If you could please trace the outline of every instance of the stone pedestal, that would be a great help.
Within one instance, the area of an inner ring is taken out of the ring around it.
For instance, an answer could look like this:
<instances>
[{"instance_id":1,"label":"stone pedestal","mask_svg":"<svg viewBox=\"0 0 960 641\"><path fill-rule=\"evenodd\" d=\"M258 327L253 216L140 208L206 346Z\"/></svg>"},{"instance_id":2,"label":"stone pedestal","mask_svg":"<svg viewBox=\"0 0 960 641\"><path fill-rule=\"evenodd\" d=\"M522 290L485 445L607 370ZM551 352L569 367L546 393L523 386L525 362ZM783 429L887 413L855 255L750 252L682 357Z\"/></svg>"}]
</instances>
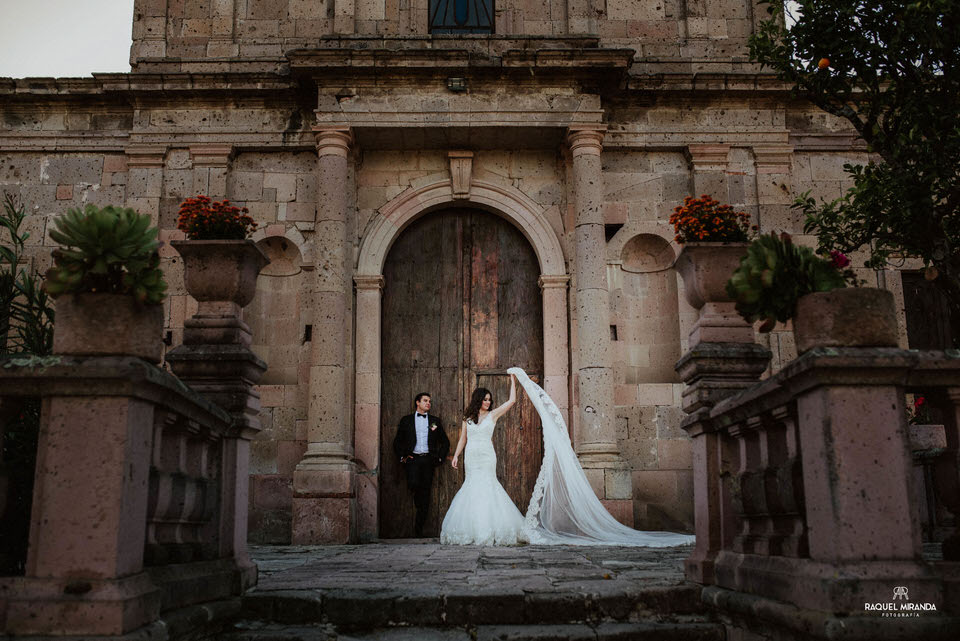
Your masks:
<instances>
[{"instance_id":1,"label":"stone pedestal","mask_svg":"<svg viewBox=\"0 0 960 641\"><path fill-rule=\"evenodd\" d=\"M154 620L159 615L160 592L143 571L143 562L152 435L153 405L131 397L77 397L45 398L42 413L26 578L20 579L7 610L6 631L18 635L62 634L68 631L85 630L88 634L117 635L126 633ZM64 598L69 594L83 595L83 599Z\"/></svg>"},{"instance_id":2,"label":"stone pedestal","mask_svg":"<svg viewBox=\"0 0 960 641\"><path fill-rule=\"evenodd\" d=\"M250 441L260 429L260 394L253 388L268 366L250 350L252 339L249 327L242 319L242 308L252 300L256 285L256 274L269 262L259 249L249 241L209 241L214 247L190 247L191 241L181 241L178 245L185 258L187 269L196 271L185 276L188 291L198 300L198 312L185 322L183 344L168 353L166 359L175 375L200 394L228 412L233 419L233 432L224 439L221 504L220 558L232 557L238 568L243 589L255 585L257 568L248 557L247 544L249 485L249 455ZM203 259L204 250L219 259L211 262ZM236 258L228 261L221 253L233 254L235 246Z\"/></svg>"},{"instance_id":3,"label":"stone pedestal","mask_svg":"<svg viewBox=\"0 0 960 641\"><path fill-rule=\"evenodd\" d=\"M293 474L293 509L292 540L293 544L347 543L357 540L356 472L350 421L350 392L346 325L350 323L347 298L352 292L348 277L347 259L348 158L352 137L349 127L315 127L318 161L318 205L315 224L316 262L310 289L313 309L307 451Z\"/></svg>"},{"instance_id":4,"label":"stone pedestal","mask_svg":"<svg viewBox=\"0 0 960 641\"><path fill-rule=\"evenodd\" d=\"M709 418L709 410L721 400L744 390L757 382L770 360L770 351L753 342L753 327L738 316L724 286L747 248L746 243L693 243L684 247L677 261L677 269L683 278L685 298L700 313L690 335L690 347L674 367L685 384L680 405L689 414L682 426L692 438L696 547L685 563L687 578L702 584L713 584L715 560L719 551L733 544L733 516L728 509L730 486L722 484L721 477L737 472L729 466L732 459L724 449L734 446L720 434ZM727 154L724 149L717 152L717 160Z\"/></svg>"},{"instance_id":5,"label":"stone pedestal","mask_svg":"<svg viewBox=\"0 0 960 641\"><path fill-rule=\"evenodd\" d=\"M578 365L578 423L576 450L589 479L602 500L608 503L608 509L615 514L625 515L627 502L632 507L632 479L626 464L620 455L615 431L614 382L609 335L609 299L605 257L596 249L605 246L604 223L602 210L603 190L601 155L605 126L599 125L570 126L567 139L572 159L573 195L575 208L576 280L575 316L577 325Z\"/></svg>"}]
</instances>

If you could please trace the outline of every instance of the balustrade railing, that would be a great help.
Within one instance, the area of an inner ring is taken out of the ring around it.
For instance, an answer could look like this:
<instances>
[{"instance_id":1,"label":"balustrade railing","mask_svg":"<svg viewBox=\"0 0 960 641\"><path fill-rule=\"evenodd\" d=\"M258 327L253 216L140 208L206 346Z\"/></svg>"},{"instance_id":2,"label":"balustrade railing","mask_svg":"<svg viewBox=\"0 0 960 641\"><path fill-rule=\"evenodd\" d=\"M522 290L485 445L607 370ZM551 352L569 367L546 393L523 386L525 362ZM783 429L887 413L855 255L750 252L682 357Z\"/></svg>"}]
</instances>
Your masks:
<instances>
[{"instance_id":1,"label":"balustrade railing","mask_svg":"<svg viewBox=\"0 0 960 641\"><path fill-rule=\"evenodd\" d=\"M237 523L231 479L238 474L232 441L237 439L234 417L168 373L135 357L50 357L45 365L0 365L0 394L5 400L41 396L42 408L30 542L25 577L0 577L0 621L5 632L17 635L121 635L155 621L161 612L191 604L233 597L253 581L245 550L234 545L235 530L245 531L246 523Z\"/></svg>"},{"instance_id":2,"label":"balustrade railing","mask_svg":"<svg viewBox=\"0 0 960 641\"><path fill-rule=\"evenodd\" d=\"M687 563L688 577L705 585L704 600L715 605L736 627L777 637L796 633L799 625L810 638L829 638L834 628L867 638L901 638L908 629L924 638L939 638L960 612L960 533L955 529L960 517L960 359L951 353L881 348L815 348L770 377L711 405L697 407L683 424L694 439L698 545ZM915 464L916 440L911 441L905 402L906 390L919 389L946 404L942 447L926 449L931 487L921 487ZM924 557L921 521L923 499L931 494L952 514L952 529L943 542L943 560ZM871 604L892 602L896 589L905 589L914 604L932 604L937 612L906 622L882 631ZM743 346L730 345L732 363ZM710 348L723 352L722 343Z\"/></svg>"}]
</instances>

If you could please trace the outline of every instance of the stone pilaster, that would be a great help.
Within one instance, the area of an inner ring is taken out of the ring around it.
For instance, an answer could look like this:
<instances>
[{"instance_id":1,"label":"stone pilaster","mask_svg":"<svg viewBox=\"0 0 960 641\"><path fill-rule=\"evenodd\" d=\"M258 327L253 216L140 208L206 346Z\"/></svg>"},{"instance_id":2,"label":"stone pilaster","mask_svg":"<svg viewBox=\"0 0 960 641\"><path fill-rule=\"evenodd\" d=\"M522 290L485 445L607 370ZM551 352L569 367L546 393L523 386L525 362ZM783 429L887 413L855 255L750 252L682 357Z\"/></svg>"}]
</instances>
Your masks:
<instances>
[{"instance_id":1,"label":"stone pilaster","mask_svg":"<svg viewBox=\"0 0 960 641\"><path fill-rule=\"evenodd\" d=\"M334 30L336 34L343 35L348 35L356 32L355 10L356 4L356 0L334 0Z\"/></svg>"},{"instance_id":2,"label":"stone pilaster","mask_svg":"<svg viewBox=\"0 0 960 641\"><path fill-rule=\"evenodd\" d=\"M379 275L356 275L354 279L356 290L356 395L354 409L356 428L356 456L362 471L357 474L358 525L360 540L369 540L378 537L378 500L379 492L377 471L379 467L379 444L381 341L380 328L381 302L384 279Z\"/></svg>"},{"instance_id":3,"label":"stone pilaster","mask_svg":"<svg viewBox=\"0 0 960 641\"><path fill-rule=\"evenodd\" d=\"M324 543L345 543L356 539L356 484L350 423L346 324L349 323L347 297L351 291L347 278L348 155L353 138L349 128L337 126L315 127L318 161L318 205L315 222L315 268L311 274L310 303L313 308L313 321L309 391L307 451L294 473L293 524L292 539L295 544Z\"/></svg>"},{"instance_id":4,"label":"stone pilaster","mask_svg":"<svg viewBox=\"0 0 960 641\"><path fill-rule=\"evenodd\" d=\"M194 191L208 196L214 200L220 200L226 198L226 188L228 165L234 150L231 145L217 144L202 144L191 146L189 150L193 169Z\"/></svg>"},{"instance_id":5,"label":"stone pilaster","mask_svg":"<svg viewBox=\"0 0 960 641\"><path fill-rule=\"evenodd\" d=\"M615 430L614 381L609 339L609 296L604 255L605 239L602 209L603 181L601 162L602 143L605 129L602 125L571 126L567 139L572 159L573 197L575 209L576 280L575 318L577 322L578 378L577 402L579 426L576 450L595 490L616 518L632 524L632 485L630 472L620 454Z\"/></svg>"},{"instance_id":6,"label":"stone pilaster","mask_svg":"<svg viewBox=\"0 0 960 641\"><path fill-rule=\"evenodd\" d=\"M125 151L127 157L128 175L125 206L135 209L138 213L150 215L152 224L156 226L159 222L160 201L163 191L164 162L167 150L165 146L129 146Z\"/></svg>"},{"instance_id":7,"label":"stone pilaster","mask_svg":"<svg viewBox=\"0 0 960 641\"><path fill-rule=\"evenodd\" d=\"M688 145L687 153L691 168L691 183L692 195L696 197L704 194L708 194L718 201L728 202L727 179L728 157L731 145L723 144L710 144L708 145Z\"/></svg>"},{"instance_id":8,"label":"stone pilaster","mask_svg":"<svg viewBox=\"0 0 960 641\"><path fill-rule=\"evenodd\" d=\"M569 422L569 376L568 299L569 275L542 275L538 282L542 292L544 344L544 369L545 375L543 387L560 409L563 416Z\"/></svg>"},{"instance_id":9,"label":"stone pilaster","mask_svg":"<svg viewBox=\"0 0 960 641\"><path fill-rule=\"evenodd\" d=\"M207 45L207 56L214 58L236 57L240 49L234 40L235 10L236 0L212 0L212 13L211 38Z\"/></svg>"}]
</instances>

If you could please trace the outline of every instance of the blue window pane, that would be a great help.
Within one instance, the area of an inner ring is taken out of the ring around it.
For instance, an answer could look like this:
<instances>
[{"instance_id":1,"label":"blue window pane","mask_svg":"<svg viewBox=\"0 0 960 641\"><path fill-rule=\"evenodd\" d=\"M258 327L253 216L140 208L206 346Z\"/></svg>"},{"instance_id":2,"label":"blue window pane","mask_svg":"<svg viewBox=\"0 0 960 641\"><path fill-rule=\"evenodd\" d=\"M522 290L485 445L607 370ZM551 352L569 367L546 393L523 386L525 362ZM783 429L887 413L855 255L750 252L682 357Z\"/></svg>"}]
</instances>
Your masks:
<instances>
[{"instance_id":1,"label":"blue window pane","mask_svg":"<svg viewBox=\"0 0 960 641\"><path fill-rule=\"evenodd\" d=\"M494 9L493 0L430 0L429 9L429 25L431 33L493 33L493 23Z\"/></svg>"}]
</instances>

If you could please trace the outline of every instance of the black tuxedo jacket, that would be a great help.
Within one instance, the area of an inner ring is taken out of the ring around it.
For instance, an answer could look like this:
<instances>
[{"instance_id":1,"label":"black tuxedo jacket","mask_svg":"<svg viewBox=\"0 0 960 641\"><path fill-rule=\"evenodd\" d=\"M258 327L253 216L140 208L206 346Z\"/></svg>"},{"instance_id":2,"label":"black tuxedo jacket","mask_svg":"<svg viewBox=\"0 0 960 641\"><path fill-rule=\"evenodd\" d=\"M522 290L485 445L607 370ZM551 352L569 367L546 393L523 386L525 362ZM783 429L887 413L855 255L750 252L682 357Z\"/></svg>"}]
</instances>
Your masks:
<instances>
[{"instance_id":1,"label":"black tuxedo jacket","mask_svg":"<svg viewBox=\"0 0 960 641\"><path fill-rule=\"evenodd\" d=\"M428 414L429 429L428 434L428 447L431 460L436 466L442 464L448 453L450 445L440 420L433 415ZM415 414L409 414L400 420L394 442L394 450L399 459L411 456L416 445ZM435 424L437 429L432 429Z\"/></svg>"}]
</instances>

